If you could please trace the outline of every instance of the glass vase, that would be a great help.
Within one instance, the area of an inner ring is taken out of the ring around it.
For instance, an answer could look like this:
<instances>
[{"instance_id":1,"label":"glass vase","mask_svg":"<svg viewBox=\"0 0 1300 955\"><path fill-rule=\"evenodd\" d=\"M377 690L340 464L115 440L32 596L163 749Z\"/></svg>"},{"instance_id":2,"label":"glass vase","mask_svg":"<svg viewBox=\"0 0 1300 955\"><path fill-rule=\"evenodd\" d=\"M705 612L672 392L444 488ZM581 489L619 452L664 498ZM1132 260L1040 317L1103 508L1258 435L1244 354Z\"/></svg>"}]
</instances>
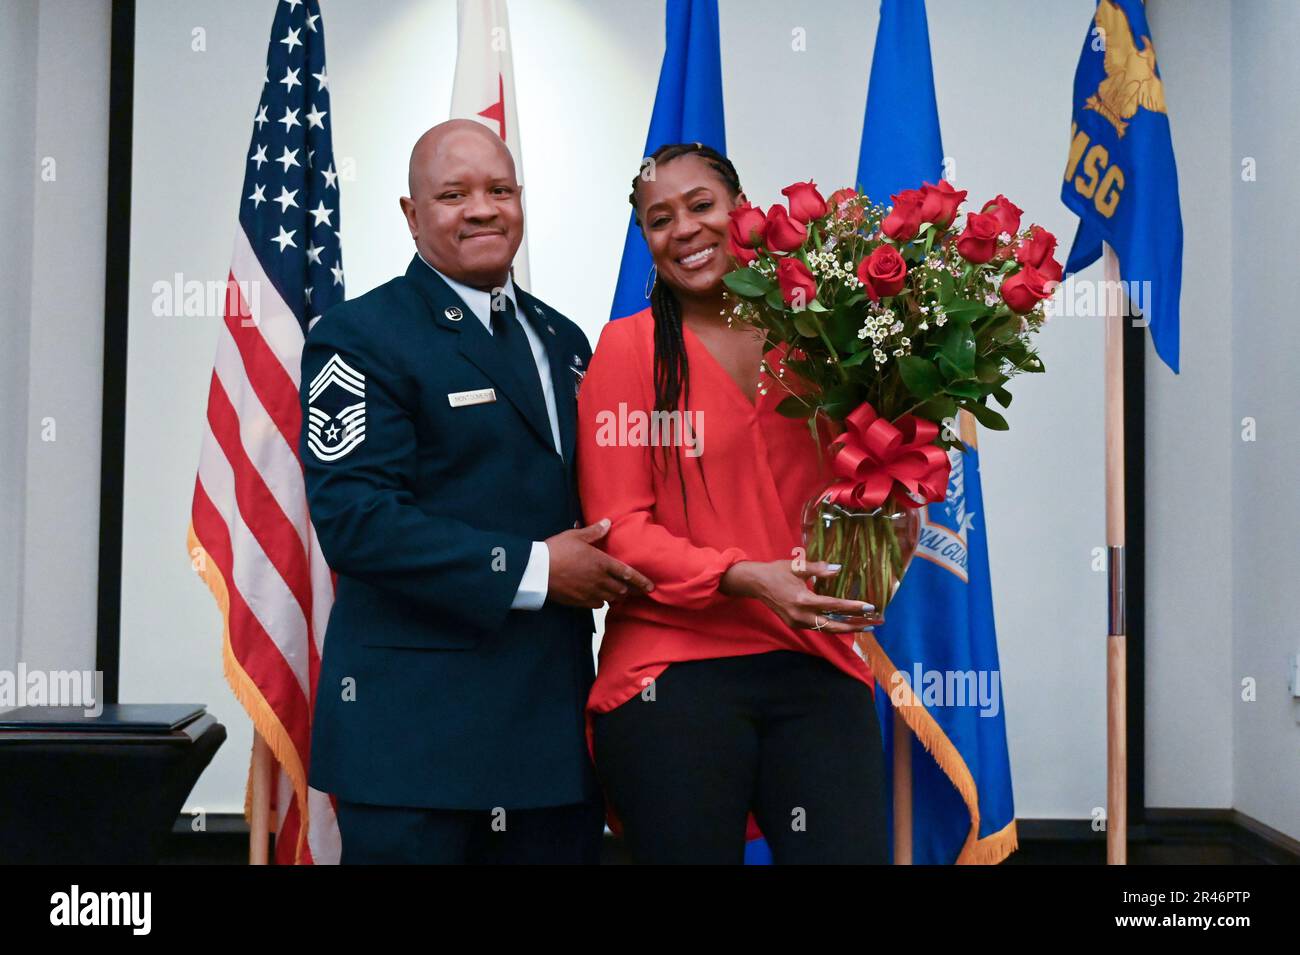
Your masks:
<instances>
[{"instance_id":1,"label":"glass vase","mask_svg":"<svg viewBox=\"0 0 1300 955\"><path fill-rule=\"evenodd\" d=\"M868 510L844 506L831 501L827 487L807 502L803 511L803 542L807 562L823 561L841 566L837 575L816 578L813 588L816 593L872 604L875 609L864 615L872 626L883 624L886 610L905 574L918 544L920 518L917 509L896 505L890 497L882 507Z\"/></svg>"}]
</instances>

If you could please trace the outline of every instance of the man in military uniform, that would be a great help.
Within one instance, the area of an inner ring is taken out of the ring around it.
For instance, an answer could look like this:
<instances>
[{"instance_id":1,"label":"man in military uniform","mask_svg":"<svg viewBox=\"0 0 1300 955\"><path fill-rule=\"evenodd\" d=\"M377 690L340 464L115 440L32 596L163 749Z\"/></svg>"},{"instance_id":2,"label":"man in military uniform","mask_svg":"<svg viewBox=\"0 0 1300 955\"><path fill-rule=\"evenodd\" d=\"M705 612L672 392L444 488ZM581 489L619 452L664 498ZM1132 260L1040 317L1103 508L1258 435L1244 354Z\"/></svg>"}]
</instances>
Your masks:
<instances>
[{"instance_id":1,"label":"man in military uniform","mask_svg":"<svg viewBox=\"0 0 1300 955\"><path fill-rule=\"evenodd\" d=\"M312 521L337 582L315 702L310 783L336 796L344 862L596 862L604 814L585 744L583 709L593 677L591 609L653 584L595 547L609 522L581 527L573 465L577 387L591 354L586 337L574 323L512 284L509 269L523 235L521 192L510 152L494 133L472 120L452 120L424 133L411 154L409 191L400 201L417 250L404 275L325 313L308 334L302 360L303 458Z\"/></svg>"}]
</instances>

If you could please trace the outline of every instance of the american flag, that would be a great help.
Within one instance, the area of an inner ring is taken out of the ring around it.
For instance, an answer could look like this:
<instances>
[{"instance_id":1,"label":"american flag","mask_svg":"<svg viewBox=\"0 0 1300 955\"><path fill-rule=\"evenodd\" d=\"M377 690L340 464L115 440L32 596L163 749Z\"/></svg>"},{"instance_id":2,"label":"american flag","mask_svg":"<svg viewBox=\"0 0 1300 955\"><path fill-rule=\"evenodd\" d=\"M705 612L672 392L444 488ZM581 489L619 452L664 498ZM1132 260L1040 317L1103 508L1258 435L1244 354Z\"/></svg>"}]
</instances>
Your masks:
<instances>
[{"instance_id":1,"label":"american flag","mask_svg":"<svg viewBox=\"0 0 1300 955\"><path fill-rule=\"evenodd\" d=\"M254 116L221 333L216 352L189 533L190 552L196 568L213 592L224 618L223 661L228 682L277 760L275 861L280 864L338 862L340 840L329 796L307 787L311 718L322 647L335 587L309 519L303 473L297 452L301 421L299 398L300 356L310 323L345 297L339 231L339 189L331 142L331 115L323 29L317 0L282 0L277 4L260 101Z\"/></svg>"}]
</instances>

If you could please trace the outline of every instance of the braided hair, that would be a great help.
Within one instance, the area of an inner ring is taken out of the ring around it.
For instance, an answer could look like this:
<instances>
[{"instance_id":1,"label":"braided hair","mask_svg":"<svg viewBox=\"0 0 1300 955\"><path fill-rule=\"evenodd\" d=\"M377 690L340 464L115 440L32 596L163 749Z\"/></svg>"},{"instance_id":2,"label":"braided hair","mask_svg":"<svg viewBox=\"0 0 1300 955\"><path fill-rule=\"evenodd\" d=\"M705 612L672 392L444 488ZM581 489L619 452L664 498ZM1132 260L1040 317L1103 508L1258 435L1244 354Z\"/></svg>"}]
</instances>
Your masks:
<instances>
[{"instance_id":1,"label":"braided hair","mask_svg":"<svg viewBox=\"0 0 1300 955\"><path fill-rule=\"evenodd\" d=\"M689 403L688 361L685 346L681 305L676 295L658 276L656 271L656 278L649 296L654 326L653 372L655 392L655 410L670 413L677 410L680 399L684 405ZM742 190L738 175L731 161L711 147L696 142L661 145L646 161L656 167L685 155L698 155L720 176L732 197L738 196ZM633 180L629 198L638 227L644 228L637 205L639 186L644 179L640 172ZM678 474L688 526L690 522L683 474L679 465ZM703 469L703 458L698 457L698 465Z\"/></svg>"}]
</instances>

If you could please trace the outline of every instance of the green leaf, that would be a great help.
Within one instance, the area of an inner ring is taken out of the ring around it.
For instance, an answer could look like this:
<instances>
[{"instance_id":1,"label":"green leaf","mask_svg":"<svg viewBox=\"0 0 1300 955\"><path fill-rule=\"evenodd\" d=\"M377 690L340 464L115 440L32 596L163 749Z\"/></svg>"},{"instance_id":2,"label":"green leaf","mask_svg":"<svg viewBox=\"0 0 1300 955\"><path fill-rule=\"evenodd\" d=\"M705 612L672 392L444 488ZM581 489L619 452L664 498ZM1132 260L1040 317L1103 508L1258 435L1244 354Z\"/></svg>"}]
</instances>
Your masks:
<instances>
[{"instance_id":1,"label":"green leaf","mask_svg":"<svg viewBox=\"0 0 1300 955\"><path fill-rule=\"evenodd\" d=\"M912 413L926 420L941 423L947 418L955 418L958 411L958 405L953 399L943 396L938 396L917 406Z\"/></svg>"},{"instance_id":2,"label":"green leaf","mask_svg":"<svg viewBox=\"0 0 1300 955\"><path fill-rule=\"evenodd\" d=\"M995 382L1000 377L1001 363L999 359L987 356L979 356L975 362L975 376L978 381L986 384Z\"/></svg>"},{"instance_id":3,"label":"green leaf","mask_svg":"<svg viewBox=\"0 0 1300 955\"><path fill-rule=\"evenodd\" d=\"M992 393L993 396L1004 409L1009 407L1012 400L1012 396L1010 392L1003 387L997 387Z\"/></svg>"},{"instance_id":4,"label":"green leaf","mask_svg":"<svg viewBox=\"0 0 1300 955\"><path fill-rule=\"evenodd\" d=\"M939 301L940 305L946 306L951 303L955 295L955 279L947 269L941 269L939 272Z\"/></svg>"},{"instance_id":5,"label":"green leaf","mask_svg":"<svg viewBox=\"0 0 1300 955\"><path fill-rule=\"evenodd\" d=\"M868 348L864 348L863 350L859 351L848 358L840 362L841 367L854 367L863 363L868 359L872 357L872 349Z\"/></svg>"},{"instance_id":6,"label":"green leaf","mask_svg":"<svg viewBox=\"0 0 1300 955\"><path fill-rule=\"evenodd\" d=\"M954 299L949 305L945 306L945 314L949 321L969 321L989 312L991 308L982 301L963 299Z\"/></svg>"},{"instance_id":7,"label":"green leaf","mask_svg":"<svg viewBox=\"0 0 1300 955\"><path fill-rule=\"evenodd\" d=\"M723 279L728 289L745 298L760 298L767 294L769 290L775 287L773 282L752 268L744 268L728 272Z\"/></svg>"},{"instance_id":8,"label":"green leaf","mask_svg":"<svg viewBox=\"0 0 1300 955\"><path fill-rule=\"evenodd\" d=\"M1002 431L1009 430L1009 426L1005 419L997 412L984 405L972 402L964 406L975 417L978 422L991 430L997 430Z\"/></svg>"},{"instance_id":9,"label":"green leaf","mask_svg":"<svg viewBox=\"0 0 1300 955\"><path fill-rule=\"evenodd\" d=\"M837 420L841 420L862 402L857 386L849 382L829 389L824 394L822 405L828 415Z\"/></svg>"},{"instance_id":10,"label":"green leaf","mask_svg":"<svg viewBox=\"0 0 1300 955\"><path fill-rule=\"evenodd\" d=\"M793 320L795 328L801 336L811 338L816 338L818 334L815 324L809 317L801 313L795 313Z\"/></svg>"},{"instance_id":11,"label":"green leaf","mask_svg":"<svg viewBox=\"0 0 1300 955\"><path fill-rule=\"evenodd\" d=\"M786 306L779 286L774 285L765 293L765 300L768 306L779 312L784 312Z\"/></svg>"},{"instance_id":12,"label":"green leaf","mask_svg":"<svg viewBox=\"0 0 1300 955\"><path fill-rule=\"evenodd\" d=\"M949 394L958 397L974 401L980 399L984 394L983 389L977 384L973 382L951 382L943 389Z\"/></svg>"},{"instance_id":13,"label":"green leaf","mask_svg":"<svg viewBox=\"0 0 1300 955\"><path fill-rule=\"evenodd\" d=\"M790 395L784 399L777 405L776 410L781 415L792 418L804 418L809 416L810 409L798 396Z\"/></svg>"},{"instance_id":14,"label":"green leaf","mask_svg":"<svg viewBox=\"0 0 1300 955\"><path fill-rule=\"evenodd\" d=\"M940 366L949 380L974 379L975 359L976 353L974 337L966 323L956 322L950 325L940 350Z\"/></svg>"},{"instance_id":15,"label":"green leaf","mask_svg":"<svg viewBox=\"0 0 1300 955\"><path fill-rule=\"evenodd\" d=\"M807 306L808 311L823 313L829 311L821 302L814 298Z\"/></svg>"},{"instance_id":16,"label":"green leaf","mask_svg":"<svg viewBox=\"0 0 1300 955\"><path fill-rule=\"evenodd\" d=\"M923 400L928 399L943 390L944 381L939 369L934 363L922 357L914 355L909 355L898 358L899 372L905 386L912 395Z\"/></svg>"}]
</instances>

